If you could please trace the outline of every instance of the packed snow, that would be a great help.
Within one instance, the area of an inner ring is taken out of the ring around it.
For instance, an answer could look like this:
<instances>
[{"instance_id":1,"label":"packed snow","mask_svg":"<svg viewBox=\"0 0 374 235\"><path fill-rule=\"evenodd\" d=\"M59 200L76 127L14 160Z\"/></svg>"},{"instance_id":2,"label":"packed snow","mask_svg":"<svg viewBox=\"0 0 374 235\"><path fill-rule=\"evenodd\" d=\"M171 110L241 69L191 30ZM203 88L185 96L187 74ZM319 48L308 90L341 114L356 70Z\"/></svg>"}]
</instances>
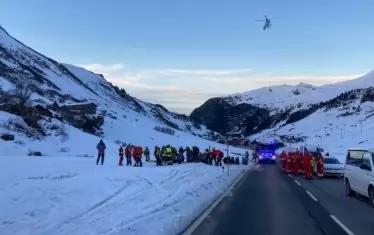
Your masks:
<instances>
[{"instance_id":1,"label":"packed snow","mask_svg":"<svg viewBox=\"0 0 374 235\"><path fill-rule=\"evenodd\" d=\"M249 166L230 166L230 170L203 164L196 163L176 165L164 167L154 167L150 163L144 167L117 167L117 158L113 156L108 156L107 161L103 166L96 166L93 158L39 157L0 157L0 230L2 235L39 235L88 234L92 235L147 234L177 234L181 232L221 194L228 188L235 178L247 170Z\"/></svg>"}]
</instances>

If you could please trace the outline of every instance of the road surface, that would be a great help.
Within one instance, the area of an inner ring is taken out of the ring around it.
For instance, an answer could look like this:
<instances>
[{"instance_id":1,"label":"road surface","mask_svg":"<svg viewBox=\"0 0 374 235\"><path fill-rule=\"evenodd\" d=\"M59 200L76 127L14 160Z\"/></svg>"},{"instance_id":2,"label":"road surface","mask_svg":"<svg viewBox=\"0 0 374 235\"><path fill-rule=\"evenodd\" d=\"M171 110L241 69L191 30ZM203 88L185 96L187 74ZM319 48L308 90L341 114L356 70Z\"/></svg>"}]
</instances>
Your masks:
<instances>
[{"instance_id":1,"label":"road surface","mask_svg":"<svg viewBox=\"0 0 374 235\"><path fill-rule=\"evenodd\" d=\"M367 199L363 197L347 197L344 193L344 183L342 179L336 178L326 178L319 180L318 179L312 180L306 180L302 177L295 177L296 180L306 189L311 192L330 213L335 215L347 228L357 235L374 235L374 209L370 205Z\"/></svg>"},{"instance_id":2,"label":"road surface","mask_svg":"<svg viewBox=\"0 0 374 235\"><path fill-rule=\"evenodd\" d=\"M224 198L218 205L203 221L192 234L195 235L242 235L254 234L273 235L323 235L346 235L343 229L332 219L327 211L317 202L310 197L303 188L295 184L294 180L286 174L282 173L276 165L262 165L263 168L252 171L240 181L231 194Z\"/></svg>"}]
</instances>

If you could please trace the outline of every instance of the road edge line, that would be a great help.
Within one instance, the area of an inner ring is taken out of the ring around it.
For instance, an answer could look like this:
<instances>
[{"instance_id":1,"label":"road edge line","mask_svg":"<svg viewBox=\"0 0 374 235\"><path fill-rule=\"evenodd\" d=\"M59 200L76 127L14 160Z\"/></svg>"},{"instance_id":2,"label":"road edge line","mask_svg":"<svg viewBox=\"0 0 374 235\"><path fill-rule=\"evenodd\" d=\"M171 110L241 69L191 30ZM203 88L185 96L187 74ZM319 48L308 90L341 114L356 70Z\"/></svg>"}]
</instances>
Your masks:
<instances>
[{"instance_id":1,"label":"road edge line","mask_svg":"<svg viewBox=\"0 0 374 235\"><path fill-rule=\"evenodd\" d=\"M294 180L297 185L300 186L301 186L301 182L300 184L297 180Z\"/></svg>"},{"instance_id":2,"label":"road edge line","mask_svg":"<svg viewBox=\"0 0 374 235\"><path fill-rule=\"evenodd\" d=\"M338 218L331 214L330 213L330 217L344 230L348 235L355 235L352 231L341 222Z\"/></svg>"},{"instance_id":3,"label":"road edge line","mask_svg":"<svg viewBox=\"0 0 374 235\"><path fill-rule=\"evenodd\" d=\"M318 200L310 191L306 190L306 192L313 200L317 202Z\"/></svg>"},{"instance_id":4,"label":"road edge line","mask_svg":"<svg viewBox=\"0 0 374 235\"><path fill-rule=\"evenodd\" d=\"M240 180L244 178L244 176L248 174L253 168L250 168L237 177L234 181L228 188L225 192L220 195L213 203L196 218L184 231L179 234L183 235L191 235L206 218L215 208L233 189L239 182Z\"/></svg>"}]
</instances>

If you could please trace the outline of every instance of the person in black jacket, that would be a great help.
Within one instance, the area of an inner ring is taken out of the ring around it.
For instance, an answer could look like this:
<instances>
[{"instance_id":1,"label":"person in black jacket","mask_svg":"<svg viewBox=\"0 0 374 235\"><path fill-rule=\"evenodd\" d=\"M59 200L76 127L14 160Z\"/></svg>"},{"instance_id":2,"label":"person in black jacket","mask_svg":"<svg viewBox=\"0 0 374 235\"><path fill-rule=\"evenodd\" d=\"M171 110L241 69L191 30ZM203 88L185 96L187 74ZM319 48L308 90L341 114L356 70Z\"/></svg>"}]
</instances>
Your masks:
<instances>
[{"instance_id":1,"label":"person in black jacket","mask_svg":"<svg viewBox=\"0 0 374 235\"><path fill-rule=\"evenodd\" d=\"M124 153L123 147L124 146L120 145L119 150L119 166L122 166L123 165Z\"/></svg>"}]
</instances>

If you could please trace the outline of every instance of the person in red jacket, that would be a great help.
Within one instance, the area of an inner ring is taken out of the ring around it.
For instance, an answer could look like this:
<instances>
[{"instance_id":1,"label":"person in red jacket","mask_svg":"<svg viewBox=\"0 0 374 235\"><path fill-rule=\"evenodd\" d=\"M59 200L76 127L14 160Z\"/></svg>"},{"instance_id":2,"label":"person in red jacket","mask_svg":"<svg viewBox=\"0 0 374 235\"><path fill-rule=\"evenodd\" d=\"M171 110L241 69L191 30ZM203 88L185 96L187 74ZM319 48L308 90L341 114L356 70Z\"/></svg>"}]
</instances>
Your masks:
<instances>
[{"instance_id":1,"label":"person in red jacket","mask_svg":"<svg viewBox=\"0 0 374 235\"><path fill-rule=\"evenodd\" d=\"M141 161L143 153L143 150L141 146L135 146L133 149L133 155L135 162L134 166L142 167L142 161Z\"/></svg>"},{"instance_id":2,"label":"person in red jacket","mask_svg":"<svg viewBox=\"0 0 374 235\"><path fill-rule=\"evenodd\" d=\"M293 152L291 156L291 171L293 175L297 175L297 153L295 152Z\"/></svg>"},{"instance_id":3,"label":"person in red jacket","mask_svg":"<svg viewBox=\"0 0 374 235\"><path fill-rule=\"evenodd\" d=\"M287 173L291 173L292 165L292 158L291 160L292 156L292 152L288 152L286 156L286 171Z\"/></svg>"},{"instance_id":4,"label":"person in red jacket","mask_svg":"<svg viewBox=\"0 0 374 235\"><path fill-rule=\"evenodd\" d=\"M286 169L286 161L287 155L284 150L283 152L282 150L282 152L279 157L280 159L281 170L282 169L284 172Z\"/></svg>"},{"instance_id":5,"label":"person in red jacket","mask_svg":"<svg viewBox=\"0 0 374 235\"><path fill-rule=\"evenodd\" d=\"M305 152L304 155L304 160L303 158L304 166L304 175L305 179L313 179L312 170L312 164L313 158L311 154L312 153Z\"/></svg>"},{"instance_id":6,"label":"person in red jacket","mask_svg":"<svg viewBox=\"0 0 374 235\"><path fill-rule=\"evenodd\" d=\"M127 166L132 166L131 156L132 154L132 150L130 145L127 145L125 149L125 155L127 163Z\"/></svg>"},{"instance_id":7,"label":"person in red jacket","mask_svg":"<svg viewBox=\"0 0 374 235\"><path fill-rule=\"evenodd\" d=\"M217 160L218 150L214 148L213 148L211 152L211 161L214 161L214 165L218 166L217 165Z\"/></svg>"},{"instance_id":8,"label":"person in red jacket","mask_svg":"<svg viewBox=\"0 0 374 235\"><path fill-rule=\"evenodd\" d=\"M222 166L222 160L224 156L224 154L221 150L217 150L216 160L217 158L216 162L217 161L216 165L218 166Z\"/></svg>"}]
</instances>

